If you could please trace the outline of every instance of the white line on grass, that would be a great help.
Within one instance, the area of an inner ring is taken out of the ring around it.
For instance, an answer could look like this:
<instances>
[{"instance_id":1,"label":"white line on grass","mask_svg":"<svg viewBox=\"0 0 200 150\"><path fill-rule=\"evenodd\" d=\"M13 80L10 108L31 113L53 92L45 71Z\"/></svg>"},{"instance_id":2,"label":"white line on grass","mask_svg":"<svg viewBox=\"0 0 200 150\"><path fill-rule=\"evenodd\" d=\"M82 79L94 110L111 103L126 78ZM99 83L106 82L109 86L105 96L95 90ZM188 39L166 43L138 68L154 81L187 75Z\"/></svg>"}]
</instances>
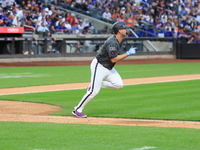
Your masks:
<instances>
[{"instance_id":1,"label":"white line on grass","mask_svg":"<svg viewBox=\"0 0 200 150\"><path fill-rule=\"evenodd\" d=\"M0 74L0 78L17 78L32 77L48 77L51 75L46 73L44 74L37 74L26 72L28 73L14 73Z\"/></svg>"},{"instance_id":2,"label":"white line on grass","mask_svg":"<svg viewBox=\"0 0 200 150\"><path fill-rule=\"evenodd\" d=\"M145 146L141 148L131 149L134 150L142 150L153 149L157 147L151 147Z\"/></svg>"},{"instance_id":3,"label":"white line on grass","mask_svg":"<svg viewBox=\"0 0 200 150\"><path fill-rule=\"evenodd\" d=\"M124 72L135 72L133 73L138 72L148 72L152 71L150 72L155 71L159 71L168 70L172 70L169 68L165 69L158 69L144 70L139 70L135 71L137 70L125 71L121 71Z\"/></svg>"}]
</instances>

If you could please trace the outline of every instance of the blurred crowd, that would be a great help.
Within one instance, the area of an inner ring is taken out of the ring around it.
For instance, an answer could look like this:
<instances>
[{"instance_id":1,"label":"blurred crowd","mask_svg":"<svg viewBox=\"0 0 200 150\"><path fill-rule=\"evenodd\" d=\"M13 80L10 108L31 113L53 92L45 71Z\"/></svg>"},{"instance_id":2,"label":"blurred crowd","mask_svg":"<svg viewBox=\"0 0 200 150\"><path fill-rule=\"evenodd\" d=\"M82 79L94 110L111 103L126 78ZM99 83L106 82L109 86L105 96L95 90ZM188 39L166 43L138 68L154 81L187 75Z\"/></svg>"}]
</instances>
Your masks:
<instances>
[{"instance_id":1,"label":"blurred crowd","mask_svg":"<svg viewBox=\"0 0 200 150\"><path fill-rule=\"evenodd\" d=\"M81 18L80 16L73 13L63 12L54 6L58 6L82 13L103 21L111 23L118 21L123 21L132 27L132 31L136 34L130 32L128 36L147 37L174 37L179 39L183 42L190 43L200 43L200 0L50 0L43 0L45 1L37 0L2 0L0 4L0 26L24 26L26 31L29 31L37 33L41 32L45 33L48 32L52 34L61 32L67 34L80 34L97 33L102 34L111 33L110 29L106 26L97 31L92 22L89 22L88 18Z\"/></svg>"}]
</instances>

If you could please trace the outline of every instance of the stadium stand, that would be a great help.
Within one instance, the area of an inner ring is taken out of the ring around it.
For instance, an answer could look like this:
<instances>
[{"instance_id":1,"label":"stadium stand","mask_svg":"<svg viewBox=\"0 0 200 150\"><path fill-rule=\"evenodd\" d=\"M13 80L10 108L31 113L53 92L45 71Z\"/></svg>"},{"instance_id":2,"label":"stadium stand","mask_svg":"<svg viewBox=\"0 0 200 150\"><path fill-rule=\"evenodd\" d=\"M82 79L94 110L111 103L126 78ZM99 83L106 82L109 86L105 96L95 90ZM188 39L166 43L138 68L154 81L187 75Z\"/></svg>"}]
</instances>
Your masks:
<instances>
[{"instance_id":1,"label":"stadium stand","mask_svg":"<svg viewBox=\"0 0 200 150\"><path fill-rule=\"evenodd\" d=\"M51 34L106 34L111 32L109 24L111 24L116 21L124 21L128 24L131 25L138 37L179 37L182 42L198 42L198 38L200 29L200 2L197 0L135 0L125 0L121 1L117 0L82 0L84 1L76 0L26 0L28 1L22 0L4 0L0 6L0 26L15 26L17 27L25 25L25 33L33 33L38 34L41 30L51 32ZM101 21L101 27L96 26L94 20ZM94 19L89 22L87 16ZM79 14L85 15L82 18ZM128 36L132 37L133 33ZM59 9L59 7L64 9Z\"/></svg>"},{"instance_id":2,"label":"stadium stand","mask_svg":"<svg viewBox=\"0 0 200 150\"><path fill-rule=\"evenodd\" d=\"M91 35L91 37L100 37L111 33L111 27L114 22L119 21L124 21L131 27L133 32L128 33L128 37L172 37L176 38L183 43L200 43L200 0L122 0L124 1L118 0L6 0L0 2L0 27L24 27L25 31L24 36L45 37L47 31L53 37L63 37L63 35L68 35L68 37L87 35ZM80 43L74 46L73 41L66 46L69 46L72 52L72 48L76 47L75 51L82 51L80 47L87 47L87 44Z\"/></svg>"}]
</instances>

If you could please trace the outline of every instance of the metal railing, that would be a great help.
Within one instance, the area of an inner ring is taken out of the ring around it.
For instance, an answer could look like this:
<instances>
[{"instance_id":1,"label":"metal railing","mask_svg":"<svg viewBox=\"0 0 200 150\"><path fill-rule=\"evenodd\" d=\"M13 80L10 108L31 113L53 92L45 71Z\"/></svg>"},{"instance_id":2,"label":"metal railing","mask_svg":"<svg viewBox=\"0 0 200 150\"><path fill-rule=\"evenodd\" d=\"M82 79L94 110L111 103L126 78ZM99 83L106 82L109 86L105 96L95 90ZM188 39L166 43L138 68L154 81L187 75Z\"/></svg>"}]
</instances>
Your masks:
<instances>
[{"instance_id":1,"label":"metal railing","mask_svg":"<svg viewBox=\"0 0 200 150\"><path fill-rule=\"evenodd\" d=\"M22 37L16 38L10 37L6 37L4 38L0 38L0 43L4 43L4 47L0 50L0 58L4 57L42 57L40 56L51 57L61 56L63 57L70 56L71 53L75 56L81 56L81 54L87 54L92 55L96 54L99 49L107 38L100 38L96 37L86 38L51 38L53 37L46 38ZM146 37L141 38L137 37L139 38L125 38L123 44L123 50L124 52L128 50L131 46L137 46L138 48L138 54L151 54L153 53L158 54L162 52L163 54L168 53L173 54L175 50L174 46L177 42L175 38L144 38ZM147 41L149 41L154 42L154 46L157 46L156 51L149 45ZM166 47L162 46L166 44Z\"/></svg>"}]
</instances>

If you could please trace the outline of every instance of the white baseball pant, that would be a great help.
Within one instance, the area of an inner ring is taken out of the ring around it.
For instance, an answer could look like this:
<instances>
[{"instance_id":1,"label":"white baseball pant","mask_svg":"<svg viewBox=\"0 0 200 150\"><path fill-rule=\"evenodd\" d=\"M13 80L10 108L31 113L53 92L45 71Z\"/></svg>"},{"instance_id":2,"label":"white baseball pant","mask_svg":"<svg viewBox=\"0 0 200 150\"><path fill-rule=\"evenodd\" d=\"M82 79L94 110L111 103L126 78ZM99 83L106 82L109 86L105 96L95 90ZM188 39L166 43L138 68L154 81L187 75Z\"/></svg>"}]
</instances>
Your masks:
<instances>
[{"instance_id":1,"label":"white baseball pant","mask_svg":"<svg viewBox=\"0 0 200 150\"><path fill-rule=\"evenodd\" d=\"M96 58L94 58L90 66L91 72L91 80L90 85L88 88L87 92L83 97L79 103L75 108L78 112L82 112L82 111L87 103L95 97L99 92L101 88L120 89L123 87L123 82L120 75L119 74L114 68L110 70L109 70L101 65L100 62L99 64Z\"/></svg>"}]
</instances>

